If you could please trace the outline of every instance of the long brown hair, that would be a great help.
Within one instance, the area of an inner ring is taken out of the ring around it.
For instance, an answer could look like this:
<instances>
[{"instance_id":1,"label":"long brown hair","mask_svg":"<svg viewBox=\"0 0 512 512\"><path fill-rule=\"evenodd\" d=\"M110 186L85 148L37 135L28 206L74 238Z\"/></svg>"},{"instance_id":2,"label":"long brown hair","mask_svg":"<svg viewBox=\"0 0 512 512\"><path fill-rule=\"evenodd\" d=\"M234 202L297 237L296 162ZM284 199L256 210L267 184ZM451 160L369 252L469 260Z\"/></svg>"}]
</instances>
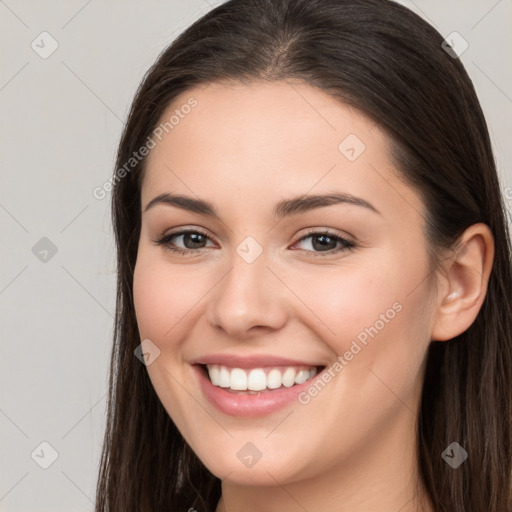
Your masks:
<instances>
[{"instance_id":1,"label":"long brown hair","mask_svg":"<svg viewBox=\"0 0 512 512\"><path fill-rule=\"evenodd\" d=\"M164 409L151 385L146 368L133 354L140 341L131 292L140 230L140 187L145 161L143 157L128 169L125 164L146 144L166 109L177 95L198 85L223 80L241 81L299 79L364 112L384 129L393 143L392 155L403 178L418 190L428 210L426 240L435 259L443 249L452 247L461 233L475 222L487 223L495 237L495 258L484 303L473 325L451 341L430 343L418 424L420 474L437 512L511 512L512 462L512 282L510 237L487 127L475 90L460 60L442 49L443 36L413 12L388 0L229 0L195 22L164 51L146 75L135 96L119 146L112 197L112 214L117 250L117 304L110 376L107 422L96 495L96 512L214 511L221 494L220 480L211 474L191 450ZM469 453L469 458L455 470L440 457L444 449L455 440Z\"/></svg>"}]
</instances>

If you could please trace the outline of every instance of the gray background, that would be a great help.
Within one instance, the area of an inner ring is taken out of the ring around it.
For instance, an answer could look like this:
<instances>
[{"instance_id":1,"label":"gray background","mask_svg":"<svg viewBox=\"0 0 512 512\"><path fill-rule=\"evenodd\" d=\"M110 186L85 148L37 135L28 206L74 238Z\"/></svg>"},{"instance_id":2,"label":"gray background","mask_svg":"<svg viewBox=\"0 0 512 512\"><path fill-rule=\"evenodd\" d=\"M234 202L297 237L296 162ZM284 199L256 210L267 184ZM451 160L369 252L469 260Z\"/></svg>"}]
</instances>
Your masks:
<instances>
[{"instance_id":1,"label":"gray background","mask_svg":"<svg viewBox=\"0 0 512 512\"><path fill-rule=\"evenodd\" d=\"M29 511L92 511L104 422L108 370L115 303L115 258L109 214L110 195L99 201L91 193L111 176L116 148L131 99L144 73L165 46L196 19L219 3L212 0L124 1L76 0L64 2L46 1L0 0L0 113L1 117L0 140L0 216L2 243L0 273L1 338L0 379L0 512ZM435 26L445 37L456 30L470 45L461 57L475 85L490 127L502 185L511 206L512 190L510 127L512 108L512 68L510 64L512 0L415 0L402 2ZM46 30L59 45L54 54L40 56L51 49L50 36L39 36Z\"/></svg>"}]
</instances>

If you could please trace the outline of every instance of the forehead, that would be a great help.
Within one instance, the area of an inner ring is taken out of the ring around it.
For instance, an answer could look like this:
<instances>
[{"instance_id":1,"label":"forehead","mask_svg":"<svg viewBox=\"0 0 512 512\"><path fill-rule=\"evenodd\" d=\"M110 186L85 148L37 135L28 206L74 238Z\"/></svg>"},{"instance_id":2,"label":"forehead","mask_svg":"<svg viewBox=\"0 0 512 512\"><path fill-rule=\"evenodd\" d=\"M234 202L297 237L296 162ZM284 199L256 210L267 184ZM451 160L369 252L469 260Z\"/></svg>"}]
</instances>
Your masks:
<instances>
[{"instance_id":1,"label":"forehead","mask_svg":"<svg viewBox=\"0 0 512 512\"><path fill-rule=\"evenodd\" d=\"M191 143L204 148L203 154L218 156L227 159L231 155L238 155L247 158L280 157L308 154L317 156L328 148L326 157L335 160L340 156L340 144L349 134L357 153L369 145L386 152L388 141L383 132L376 128L376 124L359 111L328 95L320 89L312 87L302 82L278 81L274 82L252 82L246 85L232 82L209 83L187 91L177 96L161 118L161 126L164 130L163 137L169 144L162 144L152 154L167 150L174 143L173 150L178 151ZM189 108L191 101L195 101L195 107ZM347 152L346 157L355 157Z\"/></svg>"},{"instance_id":2,"label":"forehead","mask_svg":"<svg viewBox=\"0 0 512 512\"><path fill-rule=\"evenodd\" d=\"M216 197L225 203L236 196L245 195L258 203L272 195L279 197L299 194L327 192L334 188L358 195L365 193L380 202L386 193L393 202L399 197L410 196L405 202L421 208L417 195L402 182L389 156L390 141L376 123L362 113L318 89L301 82L278 81L244 84L228 82L213 83L190 89L178 96L166 110L161 119L162 135L148 156L142 191L143 205L156 194L173 190L208 197Z\"/></svg>"}]
</instances>

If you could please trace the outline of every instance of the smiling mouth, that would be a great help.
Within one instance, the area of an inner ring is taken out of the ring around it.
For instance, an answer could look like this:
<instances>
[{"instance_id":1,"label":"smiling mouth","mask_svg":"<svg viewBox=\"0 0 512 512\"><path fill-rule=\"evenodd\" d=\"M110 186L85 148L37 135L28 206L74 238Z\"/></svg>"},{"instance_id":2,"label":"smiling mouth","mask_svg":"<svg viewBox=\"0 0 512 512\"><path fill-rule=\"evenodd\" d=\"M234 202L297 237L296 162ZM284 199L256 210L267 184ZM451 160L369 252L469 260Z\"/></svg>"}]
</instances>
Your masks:
<instances>
[{"instance_id":1,"label":"smiling mouth","mask_svg":"<svg viewBox=\"0 0 512 512\"><path fill-rule=\"evenodd\" d=\"M208 378L212 385L224 389L229 392L237 394L254 394L270 392L285 388L289 388L303 383L311 379L326 368L325 366L275 366L247 369L232 367L216 364L199 364L204 375Z\"/></svg>"}]
</instances>

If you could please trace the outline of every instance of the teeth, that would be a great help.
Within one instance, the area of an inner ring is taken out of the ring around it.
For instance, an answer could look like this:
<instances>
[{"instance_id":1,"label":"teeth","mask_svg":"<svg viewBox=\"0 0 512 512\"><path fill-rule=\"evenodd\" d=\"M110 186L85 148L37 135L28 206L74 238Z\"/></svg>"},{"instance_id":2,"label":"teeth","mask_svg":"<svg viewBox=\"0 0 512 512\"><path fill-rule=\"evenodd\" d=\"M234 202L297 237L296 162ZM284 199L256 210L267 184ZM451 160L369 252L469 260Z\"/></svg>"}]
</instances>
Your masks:
<instances>
[{"instance_id":1,"label":"teeth","mask_svg":"<svg viewBox=\"0 0 512 512\"><path fill-rule=\"evenodd\" d=\"M291 368L286 369L283 375L282 376L282 384L286 387L290 387L294 385L296 372L293 368L289 367Z\"/></svg>"},{"instance_id":2,"label":"teeth","mask_svg":"<svg viewBox=\"0 0 512 512\"><path fill-rule=\"evenodd\" d=\"M218 383L216 385L220 386L221 387L226 388L230 387L230 381L231 379L229 370L225 367L221 367L219 371Z\"/></svg>"},{"instance_id":3,"label":"teeth","mask_svg":"<svg viewBox=\"0 0 512 512\"><path fill-rule=\"evenodd\" d=\"M266 386L270 389L276 389L282 386L282 379L281 372L277 369L272 369L267 376L267 382Z\"/></svg>"},{"instance_id":4,"label":"teeth","mask_svg":"<svg viewBox=\"0 0 512 512\"><path fill-rule=\"evenodd\" d=\"M249 374L247 380L247 384L246 389L255 391L259 391L265 389L267 385L267 379L265 373L262 369L253 369ZM232 375L236 371L232 370Z\"/></svg>"},{"instance_id":5,"label":"teeth","mask_svg":"<svg viewBox=\"0 0 512 512\"><path fill-rule=\"evenodd\" d=\"M291 387L297 384L301 384L316 375L317 371L317 367L282 367L256 368L248 370L237 368L230 368L220 365L213 364L206 365L210 379L213 385L224 388L229 388L235 391L261 391L267 389L277 389L281 387Z\"/></svg>"},{"instance_id":6,"label":"teeth","mask_svg":"<svg viewBox=\"0 0 512 512\"><path fill-rule=\"evenodd\" d=\"M247 383L248 379L247 375L243 370L238 368L234 368L231 372L230 388L234 390L247 390Z\"/></svg>"},{"instance_id":7,"label":"teeth","mask_svg":"<svg viewBox=\"0 0 512 512\"><path fill-rule=\"evenodd\" d=\"M295 377L295 382L296 384L300 384L304 382L309 378L310 378L310 374L308 371L302 370L298 372L297 373Z\"/></svg>"}]
</instances>

